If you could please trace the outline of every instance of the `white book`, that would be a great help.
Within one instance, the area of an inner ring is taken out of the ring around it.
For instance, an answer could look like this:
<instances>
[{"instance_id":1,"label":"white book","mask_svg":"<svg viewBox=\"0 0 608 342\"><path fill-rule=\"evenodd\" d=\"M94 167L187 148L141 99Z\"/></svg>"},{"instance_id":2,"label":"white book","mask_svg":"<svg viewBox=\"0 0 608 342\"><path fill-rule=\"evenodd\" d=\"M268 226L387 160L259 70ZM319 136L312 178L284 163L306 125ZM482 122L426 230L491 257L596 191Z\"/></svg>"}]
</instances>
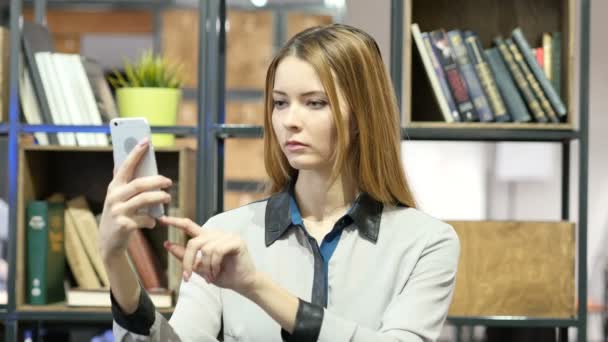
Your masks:
<instances>
[{"instance_id":1,"label":"white book","mask_svg":"<svg viewBox=\"0 0 608 342\"><path fill-rule=\"evenodd\" d=\"M413 37L428 77L437 102L440 108L442 114L446 122L454 122L447 100L443 93L436 73L429 55L428 55L426 47L424 43L420 29L417 23L413 23L411 26Z\"/></svg>"},{"instance_id":2,"label":"white book","mask_svg":"<svg viewBox=\"0 0 608 342\"><path fill-rule=\"evenodd\" d=\"M44 123L38 105L29 70L24 66L23 56L20 56L21 60L19 64L19 68L20 72L19 77L20 100L23 111L23 113L27 123L35 125ZM33 134L40 145L44 146L49 144L48 134L44 133L38 132Z\"/></svg>"},{"instance_id":3,"label":"white book","mask_svg":"<svg viewBox=\"0 0 608 342\"><path fill-rule=\"evenodd\" d=\"M79 55L70 55L70 64L74 75L75 81L78 85L78 91L79 89L78 97L81 108L83 108L83 112L87 115L89 122L94 125L103 125L102 118L90 83L87 77L82 61L82 57ZM94 134L96 144L102 146L109 146L109 141L107 135L103 134Z\"/></svg>"},{"instance_id":4,"label":"white book","mask_svg":"<svg viewBox=\"0 0 608 342\"><path fill-rule=\"evenodd\" d=\"M66 54L57 53L53 53L50 55L54 67L56 78L55 87L59 88L63 105L63 111L69 118L71 124L78 125L86 125L88 123L81 111L76 101L77 91L73 73L70 69L69 61ZM74 133L79 146L94 146L96 145L94 137L92 137L90 133Z\"/></svg>"},{"instance_id":5,"label":"white book","mask_svg":"<svg viewBox=\"0 0 608 342\"><path fill-rule=\"evenodd\" d=\"M38 67L44 90L46 94L53 121L55 124L64 125L68 125L72 124L69 118L65 112L65 108L60 90L56 83L56 77L50 52L39 52L34 55ZM65 132L57 134L60 145L67 146L76 146L77 144L74 133L67 133Z\"/></svg>"}]
</instances>

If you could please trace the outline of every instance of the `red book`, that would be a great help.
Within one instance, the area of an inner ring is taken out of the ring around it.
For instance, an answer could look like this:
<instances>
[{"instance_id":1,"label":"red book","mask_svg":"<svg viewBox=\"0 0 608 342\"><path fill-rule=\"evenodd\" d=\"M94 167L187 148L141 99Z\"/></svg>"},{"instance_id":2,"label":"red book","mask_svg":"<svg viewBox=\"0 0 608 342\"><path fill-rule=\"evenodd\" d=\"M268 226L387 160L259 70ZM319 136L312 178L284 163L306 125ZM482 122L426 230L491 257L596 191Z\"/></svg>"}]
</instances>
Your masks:
<instances>
[{"instance_id":1,"label":"red book","mask_svg":"<svg viewBox=\"0 0 608 342\"><path fill-rule=\"evenodd\" d=\"M536 59L541 69L545 68L544 67L544 51L542 47L538 47L540 48L535 48L534 51Z\"/></svg>"},{"instance_id":2,"label":"red book","mask_svg":"<svg viewBox=\"0 0 608 342\"><path fill-rule=\"evenodd\" d=\"M159 259L155 256L151 246L141 229L136 229L133 233L128 245L128 253L135 269L141 281L144 288L149 291L162 289L166 287L163 285L161 268Z\"/></svg>"}]
</instances>

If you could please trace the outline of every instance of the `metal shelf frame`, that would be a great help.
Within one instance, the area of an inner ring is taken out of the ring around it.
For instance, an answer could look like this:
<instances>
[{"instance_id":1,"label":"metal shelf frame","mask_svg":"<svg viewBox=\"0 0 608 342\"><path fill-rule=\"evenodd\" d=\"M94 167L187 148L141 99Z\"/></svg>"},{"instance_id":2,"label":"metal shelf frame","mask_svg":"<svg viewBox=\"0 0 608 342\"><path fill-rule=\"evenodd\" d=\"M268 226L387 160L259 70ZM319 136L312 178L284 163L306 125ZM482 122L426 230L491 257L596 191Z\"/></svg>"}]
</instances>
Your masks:
<instances>
[{"instance_id":1,"label":"metal shelf frame","mask_svg":"<svg viewBox=\"0 0 608 342\"><path fill-rule=\"evenodd\" d=\"M37 125L19 124L19 131L22 133L35 133L39 132L50 133L70 132L85 133L102 133L109 134L110 130L108 125ZM174 134L177 136L192 136L197 134L198 130L196 126L152 126L150 130L154 133L159 133Z\"/></svg>"},{"instance_id":2,"label":"metal shelf frame","mask_svg":"<svg viewBox=\"0 0 608 342\"><path fill-rule=\"evenodd\" d=\"M226 45L226 0L199 0L199 57L198 90L186 90L186 98L196 97L198 104L198 127L154 127L154 132L197 136L197 171L200 176L196 188L197 203L196 220L202 223L216 213L222 211L224 186L224 140L234 138L260 138L264 132L261 126L225 124L225 100L261 95L254 92L226 92L225 87ZM579 109L580 127L578 131L521 130L408 128L402 131L402 138L410 140L494 141L540 141L560 143L562 147L562 189L561 193L562 219L569 219L570 145L573 140L578 140L579 156L578 202L579 206L578 229L578 303L587 303L587 267L586 263L587 245L588 145L589 40L590 0L581 0L580 30L580 66ZM18 96L18 71L19 48L10 49L10 73L9 122L0 124L0 134L7 134L9 138L8 157L9 205L15 209L17 202L18 142L20 133L47 132L91 132L108 133L108 128L99 126L67 126L27 125L19 123L20 112ZM17 312L15 300L16 210L9 210L9 262L8 305L0 310L0 318L4 323L5 341L17 341L19 321L75 321L92 322L111 319L110 313L56 312ZM459 326L468 325L542 327L558 327L563 331L569 327L577 327L579 341L586 341L587 314L585 305L579 305L576 318L569 319L514 317L448 317L451 323ZM401 104L403 37L403 16L404 0L391 0L391 75L399 103ZM42 22L48 1L48 7L77 5L138 6L157 8L173 4L174 0L132 0L128 2L119 0L25 0L26 4L33 3L36 21ZM19 20L24 0L10 0L10 42L20 42ZM279 33L275 37L275 45L281 45L285 36ZM234 183L227 186L232 187L252 186ZM316 14L321 8L311 8ZM276 10L291 10L283 7ZM278 25L286 25L279 20ZM10 44L14 47L21 44Z\"/></svg>"}]
</instances>

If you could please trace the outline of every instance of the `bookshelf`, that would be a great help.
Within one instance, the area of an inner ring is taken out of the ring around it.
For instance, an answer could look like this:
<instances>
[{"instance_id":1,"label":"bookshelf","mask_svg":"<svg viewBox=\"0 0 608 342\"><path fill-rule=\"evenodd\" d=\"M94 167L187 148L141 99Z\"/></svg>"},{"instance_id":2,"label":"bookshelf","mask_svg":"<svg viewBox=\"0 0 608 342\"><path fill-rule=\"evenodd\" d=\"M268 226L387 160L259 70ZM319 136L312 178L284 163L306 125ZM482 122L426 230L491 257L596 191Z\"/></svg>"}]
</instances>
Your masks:
<instances>
[{"instance_id":1,"label":"bookshelf","mask_svg":"<svg viewBox=\"0 0 608 342\"><path fill-rule=\"evenodd\" d=\"M560 144L562 152L561 219L553 223L572 225L569 220L577 222L572 231L574 239L566 249L576 252L576 258L564 260L562 267L577 271L571 277L579 280L576 289L566 288L556 293L569 298L564 305L587 302L587 226L588 148L589 26L590 1L565 0L557 1L546 0L476 1L472 0L452 1L392 0L391 36L391 73L402 111L402 137L407 140L502 141L552 142ZM414 67L413 51L414 47L410 29L413 22L419 24L422 32L441 28L450 29L470 29L478 33L484 48L489 47L492 39L497 35L509 36L514 27L520 26L529 42L535 45L542 31L562 31L562 60L561 79L562 97L567 108L567 121L559 124L469 123L444 123L421 64ZM530 313L475 313L464 315L449 315L447 321L457 326L525 327L529 328L542 327L560 328L559 339L564 341L568 339L567 328L576 328L578 341L586 341L587 312L585 304L572 308L570 315L545 313L541 315ZM578 165L580 172L578 183L578 203L579 213L577 218L570 218L570 151L572 142L578 142ZM581 86L576 89L574 73L574 42L577 38L580 43L579 76ZM538 231L533 230L523 238L538 239ZM575 36L576 21L580 20L580 37ZM578 108L574 105L575 90L580 100Z\"/></svg>"},{"instance_id":2,"label":"bookshelf","mask_svg":"<svg viewBox=\"0 0 608 342\"><path fill-rule=\"evenodd\" d=\"M443 28L447 30L456 29L469 29L477 33L484 48L492 46L492 39L499 35L509 37L513 29L519 26L532 46L537 46L543 32L562 32L562 47L561 51L562 61L561 78L563 91L561 96L567 109L567 121L559 124L497 124L493 123L475 124L476 129L515 129L574 130L577 120L574 105L574 41L576 13L576 0L540 0L528 1L518 0L506 1L494 0L481 2L472 0L458 1L441 0L433 2L415 0L403 2L402 24L394 28L402 30L403 46L401 57L403 67L399 79L404 80L399 90L403 112L402 122L405 126L415 128L446 126L453 129L468 128L467 124L452 124L437 122L443 121L427 80L426 71L421 67L413 67L415 48L411 33L411 23L418 23L422 32Z\"/></svg>"},{"instance_id":3,"label":"bookshelf","mask_svg":"<svg viewBox=\"0 0 608 342\"><path fill-rule=\"evenodd\" d=\"M51 316L63 319L73 316L79 316L78 320L90 320L105 314L106 318L110 313L110 308L76 308L68 307L63 303L36 306L25 304L25 262L27 258L25 242L25 205L29 200L45 198L54 192L62 192L68 199L81 194L85 195L93 213L101 212L107 187L112 177L112 151L110 147L76 147L31 145L20 147L19 160L20 167L18 177L17 232L15 286L15 312L26 317L34 317L38 314ZM172 206L177 208L187 216L194 215L194 167L194 151L184 148L165 148L155 150L159 172L173 180L176 187L177 198L173 199ZM159 227L144 233L155 236L151 241L168 239L167 227ZM167 255L160 258L161 269L167 269Z\"/></svg>"}]
</instances>

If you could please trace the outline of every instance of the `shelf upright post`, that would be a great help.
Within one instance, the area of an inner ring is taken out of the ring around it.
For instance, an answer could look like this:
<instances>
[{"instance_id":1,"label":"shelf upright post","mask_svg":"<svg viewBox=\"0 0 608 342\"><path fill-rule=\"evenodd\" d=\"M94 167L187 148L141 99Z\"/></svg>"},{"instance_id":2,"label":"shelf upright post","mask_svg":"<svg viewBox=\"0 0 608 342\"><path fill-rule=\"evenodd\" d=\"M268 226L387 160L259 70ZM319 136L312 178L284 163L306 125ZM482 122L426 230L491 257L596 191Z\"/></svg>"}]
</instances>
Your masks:
<instances>
[{"instance_id":1,"label":"shelf upright post","mask_svg":"<svg viewBox=\"0 0 608 342\"><path fill-rule=\"evenodd\" d=\"M19 79L19 51L21 38L19 23L22 11L22 0L11 0L10 5L10 54L9 58L10 62L9 79L9 124L8 147L8 190L9 215L8 272L7 288L8 292L7 318L5 321L5 339L7 342L16 341L18 332L18 322L15 315L16 303L16 293L15 289L17 236L16 232L17 228L17 202L18 154L19 124L20 109L19 106L19 89L18 85Z\"/></svg>"},{"instance_id":2,"label":"shelf upright post","mask_svg":"<svg viewBox=\"0 0 608 342\"><path fill-rule=\"evenodd\" d=\"M403 0L391 0L390 35L390 75L393 82L398 107L403 111L402 86L402 77L403 47L404 41L403 33L404 7Z\"/></svg>"},{"instance_id":3,"label":"shelf upright post","mask_svg":"<svg viewBox=\"0 0 608 342\"><path fill-rule=\"evenodd\" d=\"M197 176L196 218L198 223L202 224L218 211L218 176L220 164L218 139L215 130L216 125L223 116L224 101L223 62L225 52L217 52L226 47L223 41L224 22L220 13L225 11L225 1L209 0L199 0L199 28L198 113Z\"/></svg>"},{"instance_id":4,"label":"shelf upright post","mask_svg":"<svg viewBox=\"0 0 608 342\"><path fill-rule=\"evenodd\" d=\"M582 0L580 10L580 52L579 69L580 75L579 98L580 133L579 150L579 196L578 255L578 318L579 324L577 338L578 341L587 341L587 241L588 195L588 143L589 125L588 121L589 99L589 55L590 33L590 0Z\"/></svg>"},{"instance_id":5,"label":"shelf upright post","mask_svg":"<svg viewBox=\"0 0 608 342\"><path fill-rule=\"evenodd\" d=\"M34 19L37 24L41 24L45 25L46 23L45 16L46 18L46 9L47 1L45 0L35 0L34 3Z\"/></svg>"},{"instance_id":6,"label":"shelf upright post","mask_svg":"<svg viewBox=\"0 0 608 342\"><path fill-rule=\"evenodd\" d=\"M570 177L571 176L570 171L571 162L570 160L571 156L570 152L571 142L570 140L565 140L561 142L562 156L562 166L561 168L562 172L561 179L562 177L561 190L561 219L564 221L568 221L570 218L569 208L570 204L570 186L571 182Z\"/></svg>"}]
</instances>

